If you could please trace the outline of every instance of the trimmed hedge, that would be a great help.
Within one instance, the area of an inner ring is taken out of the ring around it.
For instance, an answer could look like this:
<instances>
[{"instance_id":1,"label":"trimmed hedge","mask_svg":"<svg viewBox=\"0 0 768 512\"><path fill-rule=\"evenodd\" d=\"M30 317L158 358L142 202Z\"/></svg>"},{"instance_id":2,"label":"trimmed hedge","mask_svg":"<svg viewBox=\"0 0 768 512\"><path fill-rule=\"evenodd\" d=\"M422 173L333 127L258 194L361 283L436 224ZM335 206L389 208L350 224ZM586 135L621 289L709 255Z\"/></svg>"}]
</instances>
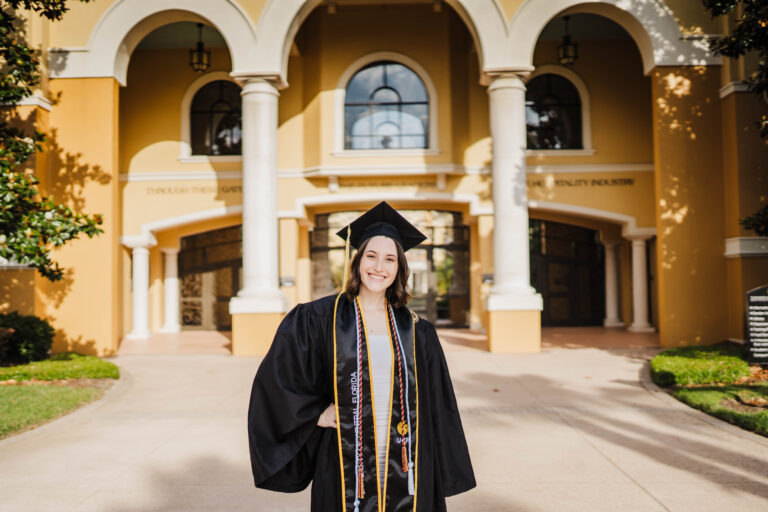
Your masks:
<instances>
[{"instance_id":1,"label":"trimmed hedge","mask_svg":"<svg viewBox=\"0 0 768 512\"><path fill-rule=\"evenodd\" d=\"M54 330L48 322L33 315L20 315L17 311L5 314L0 314L0 326L3 330L0 340L0 365L12 365L23 364L47 358L53 341Z\"/></svg>"},{"instance_id":2,"label":"trimmed hedge","mask_svg":"<svg viewBox=\"0 0 768 512\"><path fill-rule=\"evenodd\" d=\"M654 357L651 362L651 377L656 384L663 387L698 385L717 383L728 384L750 375L749 365L744 359L744 346L733 343L722 343L714 345L685 347L667 350Z\"/></svg>"}]
</instances>

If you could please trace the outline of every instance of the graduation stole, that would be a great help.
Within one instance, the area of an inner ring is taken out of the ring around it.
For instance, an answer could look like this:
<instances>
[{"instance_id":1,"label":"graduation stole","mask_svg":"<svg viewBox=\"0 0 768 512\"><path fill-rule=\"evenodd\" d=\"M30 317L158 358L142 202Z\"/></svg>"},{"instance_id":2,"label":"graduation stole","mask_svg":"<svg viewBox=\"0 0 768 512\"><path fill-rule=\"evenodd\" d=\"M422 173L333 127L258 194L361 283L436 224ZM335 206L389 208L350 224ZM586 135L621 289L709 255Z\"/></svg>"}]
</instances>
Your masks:
<instances>
[{"instance_id":1,"label":"graduation stole","mask_svg":"<svg viewBox=\"0 0 768 512\"><path fill-rule=\"evenodd\" d=\"M390 396L390 415L388 432L376 431L369 355L364 316L357 298L351 303L343 293L337 296L334 308L334 391L338 426L337 431L341 476L342 511L347 512L389 512L414 511L416 506L418 427L418 391L415 362L415 318L407 308L394 309L387 303L387 315L392 353L392 366ZM386 435L387 459L384 476L379 474L377 439ZM379 482L383 480L384 484L380 492Z\"/></svg>"}]
</instances>

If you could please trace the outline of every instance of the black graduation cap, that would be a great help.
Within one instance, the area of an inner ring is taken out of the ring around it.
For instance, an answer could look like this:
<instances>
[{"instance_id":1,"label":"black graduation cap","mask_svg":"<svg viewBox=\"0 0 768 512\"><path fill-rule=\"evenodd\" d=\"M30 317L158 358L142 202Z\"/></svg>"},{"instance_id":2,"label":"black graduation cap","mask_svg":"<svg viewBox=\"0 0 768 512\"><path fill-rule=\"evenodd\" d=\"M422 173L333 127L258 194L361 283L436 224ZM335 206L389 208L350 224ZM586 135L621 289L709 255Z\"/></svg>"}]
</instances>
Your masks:
<instances>
[{"instance_id":1,"label":"black graduation cap","mask_svg":"<svg viewBox=\"0 0 768 512\"><path fill-rule=\"evenodd\" d=\"M426 239L424 235L386 202L383 201L363 214L346 227L337 232L338 236L346 240L349 227L350 238L349 243L356 249L366 240L372 237L382 235L393 239L400 243L404 252L418 245Z\"/></svg>"}]
</instances>

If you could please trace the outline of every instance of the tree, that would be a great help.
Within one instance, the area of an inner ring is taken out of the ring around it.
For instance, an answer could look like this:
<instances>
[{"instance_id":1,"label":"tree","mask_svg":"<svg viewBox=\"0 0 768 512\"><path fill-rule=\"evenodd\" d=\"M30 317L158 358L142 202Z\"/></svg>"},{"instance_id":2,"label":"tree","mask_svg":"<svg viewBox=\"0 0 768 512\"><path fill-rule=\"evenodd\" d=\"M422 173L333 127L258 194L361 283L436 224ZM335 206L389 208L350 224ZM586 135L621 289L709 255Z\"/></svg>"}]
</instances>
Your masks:
<instances>
[{"instance_id":1,"label":"tree","mask_svg":"<svg viewBox=\"0 0 768 512\"><path fill-rule=\"evenodd\" d=\"M79 213L62 204L57 204L54 198L41 195L38 180L33 170L25 167L28 160L36 151L41 151L46 136L37 130L29 134L16 116L14 105L31 94L40 81L39 53L24 40L24 20L18 16L19 9L24 9L32 16L37 15L52 21L60 20L67 9L65 0L0 0L0 103L3 107L0 119L0 257L35 268L47 279L54 281L62 279L63 271L51 258L52 249L75 239L82 234L92 237L103 231L98 227L102 222L101 216ZM77 0L85 3L91 0Z\"/></svg>"},{"instance_id":2,"label":"tree","mask_svg":"<svg viewBox=\"0 0 768 512\"><path fill-rule=\"evenodd\" d=\"M751 91L761 96L768 106L768 0L702 0L703 4L713 18L726 15L736 11L736 21L729 35L710 39L710 50L715 54L735 59L753 51L759 55L759 62L756 70L744 81ZM760 136L768 139L768 116L764 115L758 123Z\"/></svg>"}]
</instances>

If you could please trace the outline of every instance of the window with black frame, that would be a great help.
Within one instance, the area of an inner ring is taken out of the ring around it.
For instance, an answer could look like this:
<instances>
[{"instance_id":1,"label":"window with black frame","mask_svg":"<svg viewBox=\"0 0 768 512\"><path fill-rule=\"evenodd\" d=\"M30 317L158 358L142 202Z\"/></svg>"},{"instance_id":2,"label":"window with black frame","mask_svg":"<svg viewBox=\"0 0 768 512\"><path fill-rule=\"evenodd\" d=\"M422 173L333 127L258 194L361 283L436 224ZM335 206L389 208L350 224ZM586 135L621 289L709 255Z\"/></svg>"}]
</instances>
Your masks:
<instances>
[{"instance_id":1,"label":"window with black frame","mask_svg":"<svg viewBox=\"0 0 768 512\"><path fill-rule=\"evenodd\" d=\"M429 97L423 82L415 72L400 63L389 61L380 61L369 65L358 71L347 83L344 108L345 126L345 149L406 149L427 148L429 144Z\"/></svg>"},{"instance_id":2,"label":"window with black frame","mask_svg":"<svg viewBox=\"0 0 768 512\"><path fill-rule=\"evenodd\" d=\"M555 74L542 74L531 79L526 85L526 111L527 149L555 150L564 149L583 149L582 133L581 100L576 87L565 77Z\"/></svg>"},{"instance_id":3,"label":"window with black frame","mask_svg":"<svg viewBox=\"0 0 768 512\"><path fill-rule=\"evenodd\" d=\"M224 80L219 80L208 83L198 90L193 99L190 112L190 130L192 155L240 155L242 134L241 123L241 105L240 88L235 83Z\"/></svg>"}]
</instances>

